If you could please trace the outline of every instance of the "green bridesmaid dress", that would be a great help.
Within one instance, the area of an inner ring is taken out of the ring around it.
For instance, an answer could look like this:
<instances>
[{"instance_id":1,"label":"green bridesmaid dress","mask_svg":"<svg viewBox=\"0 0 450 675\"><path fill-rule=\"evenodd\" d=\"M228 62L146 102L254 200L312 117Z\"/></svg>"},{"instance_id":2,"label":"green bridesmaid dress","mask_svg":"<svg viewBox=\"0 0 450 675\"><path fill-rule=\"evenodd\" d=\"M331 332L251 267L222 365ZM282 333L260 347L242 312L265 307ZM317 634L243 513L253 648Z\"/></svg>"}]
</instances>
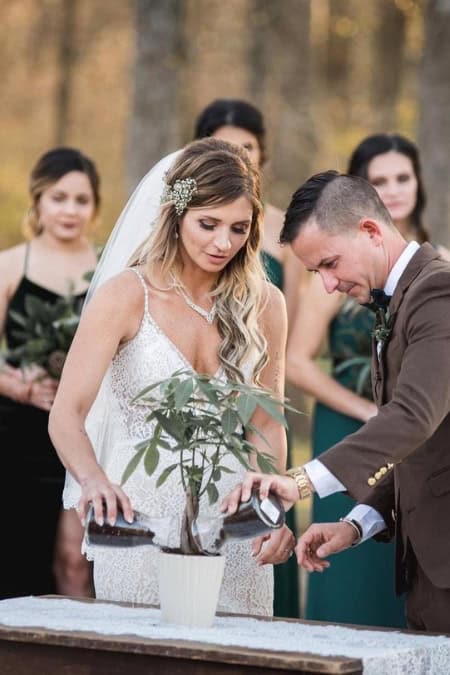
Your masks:
<instances>
[{"instance_id":1,"label":"green bridesmaid dress","mask_svg":"<svg viewBox=\"0 0 450 675\"><path fill-rule=\"evenodd\" d=\"M296 559L294 554L287 562L274 566L274 615L284 617L295 618L299 618L299 593L298 570ZM264 251L261 254L267 275L271 282L281 290L283 290L283 266L275 257ZM295 514L292 508L287 514L286 519L286 525L296 534ZM287 464L291 467L291 456L288 436L288 453Z\"/></svg>"},{"instance_id":2,"label":"green bridesmaid dress","mask_svg":"<svg viewBox=\"0 0 450 675\"><path fill-rule=\"evenodd\" d=\"M394 596L394 572L395 552L393 543L384 544L371 540L330 558L331 566L322 574L309 574L306 613L306 618L312 620L392 627L406 627L404 598ZM329 345L333 363L332 375L342 385L372 399L370 379L371 332L375 316L369 310L349 300L345 304L330 326ZM312 432L313 456L318 457L323 452L362 426L361 422L338 412L318 402L315 407ZM323 499L314 496L312 522L333 522L346 515L355 502L343 494L335 494Z\"/></svg>"}]
</instances>

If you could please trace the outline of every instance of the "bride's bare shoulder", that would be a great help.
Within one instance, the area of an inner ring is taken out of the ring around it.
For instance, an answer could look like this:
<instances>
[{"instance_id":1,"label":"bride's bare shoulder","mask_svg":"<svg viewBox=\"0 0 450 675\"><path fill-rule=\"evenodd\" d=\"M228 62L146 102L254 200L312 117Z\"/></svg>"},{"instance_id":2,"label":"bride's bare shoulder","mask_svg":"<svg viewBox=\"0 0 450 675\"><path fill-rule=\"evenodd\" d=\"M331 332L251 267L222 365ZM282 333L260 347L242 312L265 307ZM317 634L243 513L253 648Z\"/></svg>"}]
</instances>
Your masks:
<instances>
[{"instance_id":1,"label":"bride's bare shoulder","mask_svg":"<svg viewBox=\"0 0 450 675\"><path fill-rule=\"evenodd\" d=\"M142 312L144 304L144 296L145 282L143 276L138 274L132 269L126 269L105 282L96 290L92 297L90 304L97 308L101 306L105 312L111 311L132 314L135 312Z\"/></svg>"}]
</instances>

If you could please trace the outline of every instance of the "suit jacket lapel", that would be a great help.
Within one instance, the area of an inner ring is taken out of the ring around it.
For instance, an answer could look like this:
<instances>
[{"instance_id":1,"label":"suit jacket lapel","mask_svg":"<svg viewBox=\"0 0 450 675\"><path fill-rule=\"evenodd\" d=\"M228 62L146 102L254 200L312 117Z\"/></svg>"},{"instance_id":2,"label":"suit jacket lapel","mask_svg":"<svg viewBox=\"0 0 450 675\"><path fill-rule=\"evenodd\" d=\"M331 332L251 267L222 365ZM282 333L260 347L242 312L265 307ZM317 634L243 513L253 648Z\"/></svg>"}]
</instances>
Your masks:
<instances>
[{"instance_id":1,"label":"suit jacket lapel","mask_svg":"<svg viewBox=\"0 0 450 675\"><path fill-rule=\"evenodd\" d=\"M424 243L417 251L408 264L400 278L389 305L389 315L396 315L404 297L410 285L421 271L431 260L439 258L439 255L433 247L428 243ZM372 342L372 377L374 400L378 407L382 405L385 401L383 400L384 384L386 375L384 362L385 358L385 351L389 348L389 343L382 345L379 359L377 352L377 342L373 337ZM395 321L393 325L395 331Z\"/></svg>"},{"instance_id":2,"label":"suit jacket lapel","mask_svg":"<svg viewBox=\"0 0 450 675\"><path fill-rule=\"evenodd\" d=\"M424 267L429 262L440 257L436 250L428 243L424 243L417 251L408 264L400 278L389 306L389 310L392 315L397 313L405 294L411 284Z\"/></svg>"}]
</instances>

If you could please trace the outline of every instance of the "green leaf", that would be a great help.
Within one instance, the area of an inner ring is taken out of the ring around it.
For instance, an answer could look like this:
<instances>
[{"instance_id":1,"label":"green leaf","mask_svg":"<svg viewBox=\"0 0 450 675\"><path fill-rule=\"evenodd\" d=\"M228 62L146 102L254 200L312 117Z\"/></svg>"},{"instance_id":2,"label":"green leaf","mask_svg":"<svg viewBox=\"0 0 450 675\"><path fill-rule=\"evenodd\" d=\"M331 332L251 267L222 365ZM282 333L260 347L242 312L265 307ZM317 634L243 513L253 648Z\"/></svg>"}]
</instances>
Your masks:
<instances>
[{"instance_id":1,"label":"green leaf","mask_svg":"<svg viewBox=\"0 0 450 675\"><path fill-rule=\"evenodd\" d=\"M203 471L200 467L196 466L186 466L186 474L189 478L191 480L195 483L201 483L203 478Z\"/></svg>"},{"instance_id":2,"label":"green leaf","mask_svg":"<svg viewBox=\"0 0 450 675\"><path fill-rule=\"evenodd\" d=\"M47 340L40 338L36 338L29 341L27 346L30 353L47 353Z\"/></svg>"},{"instance_id":3,"label":"green leaf","mask_svg":"<svg viewBox=\"0 0 450 675\"><path fill-rule=\"evenodd\" d=\"M212 505L216 503L219 497L219 493L217 487L212 483L210 483L206 488L210 505Z\"/></svg>"},{"instance_id":4,"label":"green leaf","mask_svg":"<svg viewBox=\"0 0 450 675\"><path fill-rule=\"evenodd\" d=\"M149 445L151 441L148 439L146 439L138 443L134 446L134 449L139 452L140 451L143 449L146 450Z\"/></svg>"},{"instance_id":5,"label":"green leaf","mask_svg":"<svg viewBox=\"0 0 450 675\"><path fill-rule=\"evenodd\" d=\"M176 463L166 467L159 477L156 483L156 487L158 487L162 486L173 471L179 466L178 463Z\"/></svg>"},{"instance_id":6,"label":"green leaf","mask_svg":"<svg viewBox=\"0 0 450 675\"><path fill-rule=\"evenodd\" d=\"M283 414L280 410L280 403L276 403L268 398L264 397L258 398L258 403L261 408L270 415L270 417L287 428L287 421Z\"/></svg>"},{"instance_id":7,"label":"green leaf","mask_svg":"<svg viewBox=\"0 0 450 675\"><path fill-rule=\"evenodd\" d=\"M239 417L243 425L246 426L253 414L257 406L257 402L253 396L242 393L237 397L237 409Z\"/></svg>"},{"instance_id":8,"label":"green leaf","mask_svg":"<svg viewBox=\"0 0 450 675\"><path fill-rule=\"evenodd\" d=\"M192 378L189 378L180 382L175 391L175 405L177 410L180 411L188 401L193 393L194 387L194 383Z\"/></svg>"},{"instance_id":9,"label":"green leaf","mask_svg":"<svg viewBox=\"0 0 450 675\"><path fill-rule=\"evenodd\" d=\"M258 466L262 473L278 473L274 465L274 458L271 456L263 453L257 452L256 455L256 459Z\"/></svg>"},{"instance_id":10,"label":"green leaf","mask_svg":"<svg viewBox=\"0 0 450 675\"><path fill-rule=\"evenodd\" d=\"M155 436L148 448L145 454L144 461L144 467L147 474L149 477L153 474L157 467L159 462L160 454L157 448L158 438Z\"/></svg>"},{"instance_id":11,"label":"green leaf","mask_svg":"<svg viewBox=\"0 0 450 675\"><path fill-rule=\"evenodd\" d=\"M220 465L216 468L218 469L222 472L230 474L234 474L235 472L235 471L226 466L222 465Z\"/></svg>"},{"instance_id":12,"label":"green leaf","mask_svg":"<svg viewBox=\"0 0 450 675\"><path fill-rule=\"evenodd\" d=\"M236 458L242 466L244 466L247 470L251 470L251 466L245 457L245 455L249 453L239 444L235 446L230 445L229 450Z\"/></svg>"},{"instance_id":13,"label":"green leaf","mask_svg":"<svg viewBox=\"0 0 450 675\"><path fill-rule=\"evenodd\" d=\"M46 307L45 306L45 302L36 297L28 294L25 298L24 305L27 315L31 318L39 319L40 315L45 314Z\"/></svg>"},{"instance_id":14,"label":"green leaf","mask_svg":"<svg viewBox=\"0 0 450 675\"><path fill-rule=\"evenodd\" d=\"M361 396L366 388L370 391L371 383L371 364L369 363L364 365L361 369L357 379L356 388L357 393Z\"/></svg>"},{"instance_id":15,"label":"green leaf","mask_svg":"<svg viewBox=\"0 0 450 675\"><path fill-rule=\"evenodd\" d=\"M9 313L10 317L18 324L22 326L22 327L26 327L27 325L27 319L23 315L16 311L10 308Z\"/></svg>"},{"instance_id":16,"label":"green leaf","mask_svg":"<svg viewBox=\"0 0 450 675\"><path fill-rule=\"evenodd\" d=\"M185 428L180 419L180 416L175 415L167 416L155 409L154 415L158 421L161 426L168 435L173 437L176 441L184 441L184 436Z\"/></svg>"},{"instance_id":17,"label":"green leaf","mask_svg":"<svg viewBox=\"0 0 450 675\"><path fill-rule=\"evenodd\" d=\"M211 403L217 407L218 407L219 403L219 399L215 390L213 386L210 382L203 379L203 378L199 378L196 380L198 387Z\"/></svg>"},{"instance_id":18,"label":"green leaf","mask_svg":"<svg viewBox=\"0 0 450 675\"><path fill-rule=\"evenodd\" d=\"M288 403L288 399L284 399L283 405L284 409L293 413L300 415L309 416L308 412L301 411L296 408Z\"/></svg>"},{"instance_id":19,"label":"green leaf","mask_svg":"<svg viewBox=\"0 0 450 675\"><path fill-rule=\"evenodd\" d=\"M245 430L255 434L256 435L270 448L271 446L265 435L254 425L250 423L246 425Z\"/></svg>"},{"instance_id":20,"label":"green leaf","mask_svg":"<svg viewBox=\"0 0 450 675\"><path fill-rule=\"evenodd\" d=\"M130 461L126 467L123 473L121 480L121 486L127 481L130 476L136 469L141 460L142 457L146 450L146 446L140 449Z\"/></svg>"},{"instance_id":21,"label":"green leaf","mask_svg":"<svg viewBox=\"0 0 450 675\"><path fill-rule=\"evenodd\" d=\"M351 367L356 366L364 366L368 364L370 368L370 363L371 359L368 357L359 356L355 357L349 358L339 364L335 368L335 372L338 374Z\"/></svg>"},{"instance_id":22,"label":"green leaf","mask_svg":"<svg viewBox=\"0 0 450 675\"><path fill-rule=\"evenodd\" d=\"M226 435L232 434L235 430L239 423L239 418L237 414L234 410L226 409L222 415L221 421L222 425L223 431Z\"/></svg>"},{"instance_id":23,"label":"green leaf","mask_svg":"<svg viewBox=\"0 0 450 675\"><path fill-rule=\"evenodd\" d=\"M156 382L146 387L139 392L132 400L133 402L143 397L150 392L160 387L165 384L167 386L168 382L178 374L178 370L176 374L175 372L172 377L167 379L163 379ZM154 399L155 401L159 403L158 399ZM179 371L180 373L183 371Z\"/></svg>"}]
</instances>

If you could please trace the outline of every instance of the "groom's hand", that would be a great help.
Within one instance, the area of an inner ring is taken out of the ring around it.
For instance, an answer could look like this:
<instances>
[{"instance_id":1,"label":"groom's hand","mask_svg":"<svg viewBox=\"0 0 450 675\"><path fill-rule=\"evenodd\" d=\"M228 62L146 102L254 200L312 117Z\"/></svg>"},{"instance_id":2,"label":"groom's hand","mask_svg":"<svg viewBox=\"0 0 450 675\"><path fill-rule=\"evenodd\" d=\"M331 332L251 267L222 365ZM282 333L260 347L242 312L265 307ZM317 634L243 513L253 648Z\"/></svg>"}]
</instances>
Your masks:
<instances>
[{"instance_id":1,"label":"groom's hand","mask_svg":"<svg viewBox=\"0 0 450 675\"><path fill-rule=\"evenodd\" d=\"M339 552L348 548L355 542L358 537L357 533L353 527L348 522L340 522L336 523L324 523L314 524L309 527L299 539L296 547L297 563L310 572L316 571L322 572L331 565L325 558L330 555Z\"/></svg>"},{"instance_id":2,"label":"groom's hand","mask_svg":"<svg viewBox=\"0 0 450 675\"><path fill-rule=\"evenodd\" d=\"M241 501L244 502L250 500L252 488L259 487L259 494L262 499L266 498L271 491L281 499L286 510L290 509L299 498L298 489L296 483L291 477L274 474L265 474L252 472L248 472L245 476L243 482L237 485L221 504L221 511L230 514L235 513Z\"/></svg>"}]
</instances>

